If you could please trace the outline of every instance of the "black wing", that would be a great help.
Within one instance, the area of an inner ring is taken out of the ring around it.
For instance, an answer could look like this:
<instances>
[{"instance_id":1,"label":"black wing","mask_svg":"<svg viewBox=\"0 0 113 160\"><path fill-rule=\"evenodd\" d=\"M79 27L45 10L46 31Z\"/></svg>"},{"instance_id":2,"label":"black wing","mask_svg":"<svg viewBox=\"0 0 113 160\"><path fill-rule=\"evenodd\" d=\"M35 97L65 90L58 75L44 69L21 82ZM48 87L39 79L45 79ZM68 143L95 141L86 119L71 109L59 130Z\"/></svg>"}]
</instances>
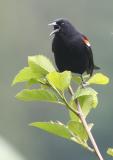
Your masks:
<instances>
[{"instance_id":1,"label":"black wing","mask_svg":"<svg viewBox=\"0 0 113 160\"><path fill-rule=\"evenodd\" d=\"M88 74L90 74L91 77L94 69L94 64L93 55L90 43L87 37L83 35L83 39L82 37L84 44L85 48L87 51L88 60L89 60L88 66L87 70L86 70Z\"/></svg>"}]
</instances>

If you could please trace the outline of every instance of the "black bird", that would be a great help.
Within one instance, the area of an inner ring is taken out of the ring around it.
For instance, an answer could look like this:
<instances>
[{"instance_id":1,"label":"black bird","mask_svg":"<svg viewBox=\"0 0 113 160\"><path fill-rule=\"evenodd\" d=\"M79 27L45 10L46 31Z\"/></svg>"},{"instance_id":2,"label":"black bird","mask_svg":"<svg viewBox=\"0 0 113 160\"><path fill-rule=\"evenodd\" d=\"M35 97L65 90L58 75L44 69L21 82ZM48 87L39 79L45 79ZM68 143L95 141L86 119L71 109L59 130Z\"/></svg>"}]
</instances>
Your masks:
<instances>
[{"instance_id":1,"label":"black bird","mask_svg":"<svg viewBox=\"0 0 113 160\"><path fill-rule=\"evenodd\" d=\"M90 43L89 42L88 38L78 31L68 20L62 19L58 19L48 25L52 25L54 28L50 35L55 34L52 44L52 50L54 54L55 60L57 67L61 72L67 70L68 70L75 73L81 74L81 78L84 72L87 72L91 77L94 69L98 69L100 68L94 65L93 56Z\"/></svg>"}]
</instances>

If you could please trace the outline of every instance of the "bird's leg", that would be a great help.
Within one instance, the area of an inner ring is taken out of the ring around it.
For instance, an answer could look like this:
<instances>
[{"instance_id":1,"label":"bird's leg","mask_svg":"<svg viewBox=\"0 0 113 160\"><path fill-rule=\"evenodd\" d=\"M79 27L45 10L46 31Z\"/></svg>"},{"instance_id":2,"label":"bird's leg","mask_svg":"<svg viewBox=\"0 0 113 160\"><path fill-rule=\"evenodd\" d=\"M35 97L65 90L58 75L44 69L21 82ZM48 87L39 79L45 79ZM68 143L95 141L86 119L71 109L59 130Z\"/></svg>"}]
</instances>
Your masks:
<instances>
[{"instance_id":1,"label":"bird's leg","mask_svg":"<svg viewBox=\"0 0 113 160\"><path fill-rule=\"evenodd\" d=\"M84 79L82 74L80 75L81 77L82 83L84 83Z\"/></svg>"},{"instance_id":2,"label":"bird's leg","mask_svg":"<svg viewBox=\"0 0 113 160\"><path fill-rule=\"evenodd\" d=\"M81 82L82 80L81 84L82 88L84 88L88 85L84 80L82 73L81 76Z\"/></svg>"}]
</instances>

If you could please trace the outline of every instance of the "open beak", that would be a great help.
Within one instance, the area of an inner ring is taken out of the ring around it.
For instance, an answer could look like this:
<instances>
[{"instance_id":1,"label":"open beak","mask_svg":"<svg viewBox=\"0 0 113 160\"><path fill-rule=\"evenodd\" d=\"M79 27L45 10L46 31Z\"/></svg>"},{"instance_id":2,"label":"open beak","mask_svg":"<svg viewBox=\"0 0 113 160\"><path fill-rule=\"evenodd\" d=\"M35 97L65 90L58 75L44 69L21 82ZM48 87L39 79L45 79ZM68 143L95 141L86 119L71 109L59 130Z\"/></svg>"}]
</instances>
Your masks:
<instances>
[{"instance_id":1,"label":"open beak","mask_svg":"<svg viewBox=\"0 0 113 160\"><path fill-rule=\"evenodd\" d=\"M47 25L52 26L54 27L54 30L50 33L50 36L54 34L60 30L60 27L57 28L57 27L56 28L55 30L55 27L56 26L57 26L58 26L56 22L53 22Z\"/></svg>"}]
</instances>

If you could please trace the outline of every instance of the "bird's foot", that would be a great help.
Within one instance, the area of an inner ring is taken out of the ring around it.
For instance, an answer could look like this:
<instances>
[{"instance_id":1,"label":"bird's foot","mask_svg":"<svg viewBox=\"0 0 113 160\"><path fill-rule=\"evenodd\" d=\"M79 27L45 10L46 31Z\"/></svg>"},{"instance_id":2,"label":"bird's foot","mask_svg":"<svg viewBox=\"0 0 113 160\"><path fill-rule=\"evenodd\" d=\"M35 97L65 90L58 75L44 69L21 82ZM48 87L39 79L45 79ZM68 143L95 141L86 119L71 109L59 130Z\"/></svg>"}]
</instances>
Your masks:
<instances>
[{"instance_id":1,"label":"bird's foot","mask_svg":"<svg viewBox=\"0 0 113 160\"><path fill-rule=\"evenodd\" d=\"M88 86L88 82L82 81L81 85L83 89L84 88Z\"/></svg>"},{"instance_id":2,"label":"bird's foot","mask_svg":"<svg viewBox=\"0 0 113 160\"><path fill-rule=\"evenodd\" d=\"M82 88L85 88L88 84L84 79L83 75L81 75L81 84Z\"/></svg>"}]
</instances>

